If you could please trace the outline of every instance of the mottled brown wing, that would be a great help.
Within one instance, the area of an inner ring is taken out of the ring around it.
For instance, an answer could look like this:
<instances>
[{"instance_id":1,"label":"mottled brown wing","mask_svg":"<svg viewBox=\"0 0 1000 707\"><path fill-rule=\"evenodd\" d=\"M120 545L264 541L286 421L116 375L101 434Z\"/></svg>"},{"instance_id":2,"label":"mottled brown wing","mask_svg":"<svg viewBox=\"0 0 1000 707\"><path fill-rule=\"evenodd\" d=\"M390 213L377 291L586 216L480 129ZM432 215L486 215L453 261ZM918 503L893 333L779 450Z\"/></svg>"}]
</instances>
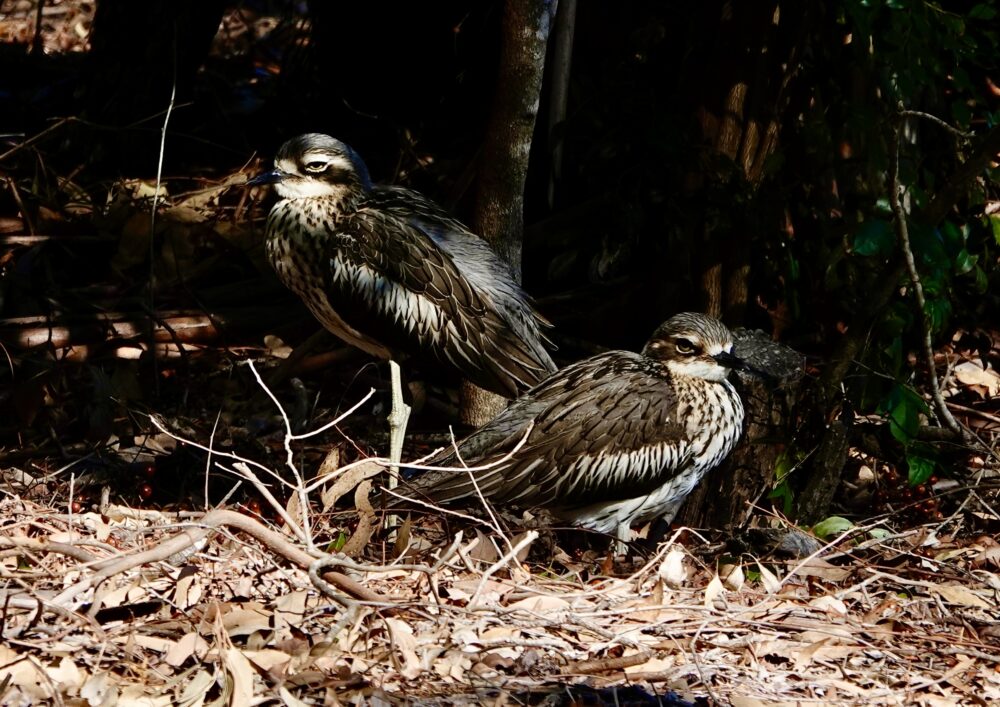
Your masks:
<instances>
[{"instance_id":1,"label":"mottled brown wing","mask_svg":"<svg viewBox=\"0 0 1000 707\"><path fill-rule=\"evenodd\" d=\"M418 227L395 218L391 212L365 208L335 223L325 280L328 296L339 314L350 325L397 350L413 355L428 355L453 368L479 386L510 398L547 375L550 364L541 361L484 294L479 293L457 267L453 259Z\"/></svg>"},{"instance_id":2,"label":"mottled brown wing","mask_svg":"<svg viewBox=\"0 0 1000 707\"><path fill-rule=\"evenodd\" d=\"M521 397L493 421L459 444L459 451L465 466L480 467L501 462L492 468L474 472L479 490L493 502L523 506L578 507L594 503L634 498L656 489L688 464L687 440L677 416L677 399L666 367L634 353L617 351L596 356L567 367ZM476 496L469 472L433 471L415 479L405 491L443 503ZM434 466L462 466L453 453L434 460ZM516 452L512 452L527 434L527 440Z\"/></svg>"}]
</instances>

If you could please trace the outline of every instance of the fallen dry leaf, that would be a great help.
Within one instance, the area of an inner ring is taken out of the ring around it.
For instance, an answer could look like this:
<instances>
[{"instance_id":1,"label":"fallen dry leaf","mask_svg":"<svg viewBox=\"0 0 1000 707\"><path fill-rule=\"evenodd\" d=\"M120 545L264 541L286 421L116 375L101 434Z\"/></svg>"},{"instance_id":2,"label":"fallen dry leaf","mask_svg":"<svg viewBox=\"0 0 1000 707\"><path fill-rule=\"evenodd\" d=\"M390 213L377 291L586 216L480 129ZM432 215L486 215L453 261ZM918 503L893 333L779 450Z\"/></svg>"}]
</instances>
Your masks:
<instances>
[{"instance_id":1,"label":"fallen dry leaf","mask_svg":"<svg viewBox=\"0 0 1000 707\"><path fill-rule=\"evenodd\" d=\"M196 707L204 704L209 691L215 687L215 679L207 670L198 670L189 681L185 683L177 701L178 707Z\"/></svg>"},{"instance_id":2,"label":"fallen dry leaf","mask_svg":"<svg viewBox=\"0 0 1000 707\"><path fill-rule=\"evenodd\" d=\"M714 608L716 599L721 597L725 591L724 586L718 574L714 574L712 579L705 589L703 601L706 608Z\"/></svg>"},{"instance_id":3,"label":"fallen dry leaf","mask_svg":"<svg viewBox=\"0 0 1000 707\"><path fill-rule=\"evenodd\" d=\"M683 562L687 554L679 547L675 546L668 551L658 569L659 576L671 587L679 587L683 585L687 578L688 574Z\"/></svg>"},{"instance_id":4,"label":"fallen dry leaf","mask_svg":"<svg viewBox=\"0 0 1000 707\"><path fill-rule=\"evenodd\" d=\"M977 361L965 361L955 366L954 373L957 380L970 387L985 399L996 397L1000 392L1000 374L991 367L984 369L981 362Z\"/></svg>"},{"instance_id":5,"label":"fallen dry leaf","mask_svg":"<svg viewBox=\"0 0 1000 707\"><path fill-rule=\"evenodd\" d=\"M967 607L988 608L997 609L996 605L988 602L968 588L958 585L934 585L931 590L938 594L947 602Z\"/></svg>"},{"instance_id":6,"label":"fallen dry leaf","mask_svg":"<svg viewBox=\"0 0 1000 707\"><path fill-rule=\"evenodd\" d=\"M229 698L229 704L235 707L241 705L249 705L253 701L254 691L254 672L249 660L244 655L242 651L233 647L220 650L222 661L228 678Z\"/></svg>"},{"instance_id":7,"label":"fallen dry leaf","mask_svg":"<svg viewBox=\"0 0 1000 707\"><path fill-rule=\"evenodd\" d=\"M412 679L420 675L423 671L420 660L416 652L417 644L414 637L412 627L404 621L394 618L385 619L391 634L393 648L399 652L404 660L399 673L405 678Z\"/></svg>"}]
</instances>

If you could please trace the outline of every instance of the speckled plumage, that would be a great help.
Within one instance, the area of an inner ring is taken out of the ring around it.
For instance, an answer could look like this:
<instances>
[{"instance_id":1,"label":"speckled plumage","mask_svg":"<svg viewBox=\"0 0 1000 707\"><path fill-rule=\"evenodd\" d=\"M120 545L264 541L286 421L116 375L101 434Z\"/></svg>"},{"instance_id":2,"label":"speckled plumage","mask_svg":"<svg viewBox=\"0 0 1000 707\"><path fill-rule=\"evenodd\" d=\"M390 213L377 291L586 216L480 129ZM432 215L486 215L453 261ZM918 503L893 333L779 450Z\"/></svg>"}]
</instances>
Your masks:
<instances>
[{"instance_id":1,"label":"speckled plumage","mask_svg":"<svg viewBox=\"0 0 1000 707\"><path fill-rule=\"evenodd\" d=\"M422 195L407 189L372 184L363 161L348 145L323 134L307 134L289 140L277 152L274 171L253 181L274 183L281 199L272 209L268 219L266 249L269 260L283 283L298 294L325 328L346 341L379 358L398 358L400 354L433 359L455 370L479 386L511 398L556 370L541 329L548 324L534 309L508 269L483 240Z\"/></svg>"},{"instance_id":2,"label":"speckled plumage","mask_svg":"<svg viewBox=\"0 0 1000 707\"><path fill-rule=\"evenodd\" d=\"M732 335L719 321L701 314L681 313L659 327L641 353L610 351L567 366L517 399L502 414L458 444L458 455L447 451L431 462L437 466L491 467L475 471L431 471L398 488L398 494L446 504L459 502L478 503L477 489L494 504L545 508L573 523L602 532L614 532L625 540L631 524L664 516L669 522L703 475L723 460L736 444L743 430L744 409L739 395L725 377L730 368L741 366L732 353Z\"/></svg>"}]
</instances>

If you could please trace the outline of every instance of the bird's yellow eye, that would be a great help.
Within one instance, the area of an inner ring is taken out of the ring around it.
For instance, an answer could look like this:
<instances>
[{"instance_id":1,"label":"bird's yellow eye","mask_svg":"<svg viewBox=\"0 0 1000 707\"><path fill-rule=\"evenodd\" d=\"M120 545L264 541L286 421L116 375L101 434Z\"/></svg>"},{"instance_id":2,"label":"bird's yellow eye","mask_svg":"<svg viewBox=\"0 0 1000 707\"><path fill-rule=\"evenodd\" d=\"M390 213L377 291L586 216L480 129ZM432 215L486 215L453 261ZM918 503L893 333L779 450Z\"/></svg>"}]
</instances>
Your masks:
<instances>
[{"instance_id":1,"label":"bird's yellow eye","mask_svg":"<svg viewBox=\"0 0 1000 707\"><path fill-rule=\"evenodd\" d=\"M675 343L677 352L683 355L689 355L694 353L695 347L688 339L677 339Z\"/></svg>"},{"instance_id":2,"label":"bird's yellow eye","mask_svg":"<svg viewBox=\"0 0 1000 707\"><path fill-rule=\"evenodd\" d=\"M320 173L326 170L329 164L328 162L320 161L312 161L305 164L306 171L313 173Z\"/></svg>"}]
</instances>

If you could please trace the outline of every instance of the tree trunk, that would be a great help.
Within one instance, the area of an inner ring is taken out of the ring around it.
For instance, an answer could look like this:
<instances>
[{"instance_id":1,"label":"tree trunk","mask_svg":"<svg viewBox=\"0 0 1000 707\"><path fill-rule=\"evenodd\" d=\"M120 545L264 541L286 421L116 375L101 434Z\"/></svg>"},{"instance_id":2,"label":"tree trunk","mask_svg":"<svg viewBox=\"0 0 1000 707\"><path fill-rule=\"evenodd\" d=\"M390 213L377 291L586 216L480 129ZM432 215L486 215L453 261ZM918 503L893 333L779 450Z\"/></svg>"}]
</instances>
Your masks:
<instances>
[{"instance_id":1,"label":"tree trunk","mask_svg":"<svg viewBox=\"0 0 1000 707\"><path fill-rule=\"evenodd\" d=\"M744 324L748 302L752 234L747 224L752 223L753 197L764 176L764 166L778 145L780 119L787 102L786 89L794 73L805 10L777 2L743 3L725 0L707 5L702 15L706 36L715 36L717 41L692 57L690 64L698 69L691 74L687 89L695 104L694 113L707 154L699 169L685 180L690 198L703 200L706 216L700 231L690 235L703 243L701 261L695 265L704 311L733 325ZM747 429L739 446L721 466L709 473L685 504L677 521L696 527L727 527L741 524L749 516L753 504L773 485L772 473L785 442L792 442L791 411L801 395L798 381L791 379L778 389L756 377L741 375L739 388L747 411ZM711 193L723 194L724 203Z\"/></svg>"},{"instance_id":2,"label":"tree trunk","mask_svg":"<svg viewBox=\"0 0 1000 707\"><path fill-rule=\"evenodd\" d=\"M716 43L692 58L691 65L700 69L694 72L688 90L694 94L696 120L708 154L699 174L692 174L686 182L693 193L702 192L706 178L728 186L725 192L732 203L708 205L707 211L717 210L723 214L718 225L706 225L702 234L704 257L698 268L704 311L734 324L742 324L747 306L751 234L747 233L746 222L733 207L734 195L755 190L763 177L765 164L777 147L780 117L786 103L786 88L794 72L803 13L802 7L781 5L775 0L764 3L744 3L727 1L709 5L703 20L715 26Z\"/></svg>"},{"instance_id":3,"label":"tree trunk","mask_svg":"<svg viewBox=\"0 0 1000 707\"><path fill-rule=\"evenodd\" d=\"M508 264L516 279L520 280L522 243L524 191L530 150L537 114L548 38L556 4L553 0L506 0L504 12L500 68L490 121L484 143L473 224L474 228ZM461 419L464 424L480 426L494 417L505 405L503 398L474 387L465 382L462 391Z\"/></svg>"}]
</instances>

